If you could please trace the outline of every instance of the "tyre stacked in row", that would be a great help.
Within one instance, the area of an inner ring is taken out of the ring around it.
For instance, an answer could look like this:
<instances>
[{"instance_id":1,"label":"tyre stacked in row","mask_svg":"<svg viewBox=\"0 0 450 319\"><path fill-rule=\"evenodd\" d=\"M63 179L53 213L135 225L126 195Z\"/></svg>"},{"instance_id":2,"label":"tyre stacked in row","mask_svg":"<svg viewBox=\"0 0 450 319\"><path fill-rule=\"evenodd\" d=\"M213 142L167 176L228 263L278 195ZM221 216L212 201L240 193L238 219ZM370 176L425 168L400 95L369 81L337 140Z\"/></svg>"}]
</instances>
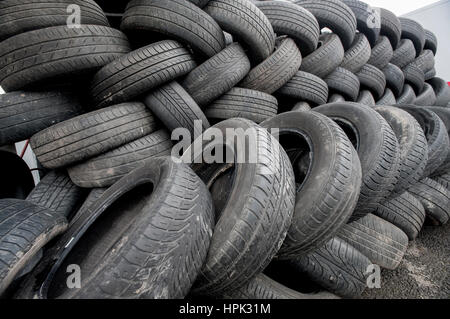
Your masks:
<instances>
[{"instance_id":1,"label":"tyre stacked in row","mask_svg":"<svg viewBox=\"0 0 450 319\"><path fill-rule=\"evenodd\" d=\"M68 23L65 1L50 1L48 11L57 18L48 20L34 11L42 9L40 1L27 0L22 8L13 0L2 1L4 13L27 22L10 24L0 48L3 71L0 84L8 92L1 101L1 145L31 138L31 145L41 165L50 171L25 201L0 200L6 213L0 224L3 235L0 248L5 254L0 292L22 298L182 298L188 295L228 298L312 298L359 297L366 285L367 269L372 263L392 270L400 264L409 239L415 239L427 215L432 224L445 223L448 193L443 192L448 164L448 137L438 112L410 107L371 107L397 104L409 84L410 92L420 97L420 72L432 72L430 52L436 54L436 43L429 35L428 52L415 52L412 60L399 67L394 63L400 48L411 54L416 34L388 10L377 10L356 0L284 1L214 0L130 0L121 9L120 27L116 15L107 15L117 29L111 28L102 10L92 0L75 3L87 14L76 28ZM265 275L274 263L303 274L333 294L300 294ZM195 151L199 141L204 153L218 144L231 149L236 158L230 162L207 162ZM230 143L229 129L251 132L256 149L241 148ZM67 289L65 270L75 263L83 269L82 290ZM440 105L446 102L447 92L438 78L430 78L425 94L417 100L425 104L432 88ZM167 155L182 155L170 136L195 141L179 162ZM48 219L45 230L33 225L42 216ZM204 140L199 134L209 135L220 133L219 141ZM12 220L26 220L31 230L20 228ZM255 162L237 161L248 153L255 157ZM58 240L46 245L54 237L62 233Z\"/></svg>"}]
</instances>

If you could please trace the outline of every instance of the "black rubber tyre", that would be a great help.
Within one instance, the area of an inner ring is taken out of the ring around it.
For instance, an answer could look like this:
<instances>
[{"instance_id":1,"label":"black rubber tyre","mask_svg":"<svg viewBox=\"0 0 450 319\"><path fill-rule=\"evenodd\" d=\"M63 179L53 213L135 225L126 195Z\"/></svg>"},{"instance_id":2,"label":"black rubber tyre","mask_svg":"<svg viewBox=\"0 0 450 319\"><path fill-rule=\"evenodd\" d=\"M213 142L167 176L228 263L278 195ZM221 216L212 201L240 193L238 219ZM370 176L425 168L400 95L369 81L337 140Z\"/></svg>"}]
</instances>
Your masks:
<instances>
[{"instance_id":1,"label":"black rubber tyre","mask_svg":"<svg viewBox=\"0 0 450 319\"><path fill-rule=\"evenodd\" d=\"M434 69L435 67L435 60L433 52L430 50L423 50L423 51L412 63L419 67L424 73L426 73Z\"/></svg>"},{"instance_id":2,"label":"black rubber tyre","mask_svg":"<svg viewBox=\"0 0 450 319\"><path fill-rule=\"evenodd\" d=\"M403 258L408 246L408 236L402 230L388 222L370 213L364 218L344 226L339 233L338 237L345 241L366 256L374 264L386 269L394 270L398 267Z\"/></svg>"},{"instance_id":3,"label":"black rubber tyre","mask_svg":"<svg viewBox=\"0 0 450 319\"><path fill-rule=\"evenodd\" d=\"M386 86L391 89L395 96L398 97L400 96L403 90L405 80L404 75L402 70L395 65L390 63L381 71L384 73L386 80Z\"/></svg>"},{"instance_id":4,"label":"black rubber tyre","mask_svg":"<svg viewBox=\"0 0 450 319\"><path fill-rule=\"evenodd\" d=\"M424 49L427 49L432 51L435 56L437 52L438 41L436 36L432 31L428 30L425 29L425 44Z\"/></svg>"},{"instance_id":5,"label":"black rubber tyre","mask_svg":"<svg viewBox=\"0 0 450 319\"><path fill-rule=\"evenodd\" d=\"M425 108L410 106L402 106L401 108L409 113L417 120L425 134L428 146L428 161L422 177L429 177L439 169L446 161L448 157L448 153L450 150L450 144L449 137L446 126L437 114Z\"/></svg>"},{"instance_id":6,"label":"black rubber tyre","mask_svg":"<svg viewBox=\"0 0 450 319\"><path fill-rule=\"evenodd\" d=\"M360 83L358 78L355 74L348 70L342 67L339 67L324 79L330 91L343 95L347 99L353 101L357 99L359 92L360 87Z\"/></svg>"},{"instance_id":7,"label":"black rubber tyre","mask_svg":"<svg viewBox=\"0 0 450 319\"><path fill-rule=\"evenodd\" d=\"M381 204L373 214L387 221L401 229L408 237L411 242L416 239L424 224L426 215L425 210L420 201L408 192L407 192L386 202Z\"/></svg>"},{"instance_id":8,"label":"black rubber tyre","mask_svg":"<svg viewBox=\"0 0 450 319\"><path fill-rule=\"evenodd\" d=\"M292 109L292 111L311 111L312 108L308 102L301 101L301 102L296 103Z\"/></svg>"},{"instance_id":9,"label":"black rubber tyre","mask_svg":"<svg viewBox=\"0 0 450 319\"><path fill-rule=\"evenodd\" d=\"M397 105L409 105L414 103L416 98L416 95L412 86L407 83L405 83L401 94L397 99Z\"/></svg>"},{"instance_id":10,"label":"black rubber tyre","mask_svg":"<svg viewBox=\"0 0 450 319\"><path fill-rule=\"evenodd\" d=\"M321 29L326 28L324 27L331 29L334 33L338 35L345 49L350 48L353 42L356 31L357 22L355 15L351 9L341 1L337 0L298 0L294 2L311 12L316 18Z\"/></svg>"},{"instance_id":11,"label":"black rubber tyre","mask_svg":"<svg viewBox=\"0 0 450 319\"><path fill-rule=\"evenodd\" d=\"M447 223L450 217L450 191L443 185L429 178L425 178L415 185L410 188L409 191L410 193L420 200L425 209L426 215L427 213L427 218L431 220L433 224L439 225L443 225Z\"/></svg>"},{"instance_id":12,"label":"black rubber tyre","mask_svg":"<svg viewBox=\"0 0 450 319\"><path fill-rule=\"evenodd\" d=\"M31 138L31 146L41 164L47 168L54 169L70 165L93 157L149 134L154 131L156 127L156 123L154 118L150 111L142 103L128 103L113 106L76 117L48 128L38 133Z\"/></svg>"},{"instance_id":13,"label":"black rubber tyre","mask_svg":"<svg viewBox=\"0 0 450 319\"><path fill-rule=\"evenodd\" d=\"M396 99L392 91L388 88L386 88L385 91L384 95L376 102L376 105L379 105L392 106L396 105Z\"/></svg>"},{"instance_id":14,"label":"black rubber tyre","mask_svg":"<svg viewBox=\"0 0 450 319\"><path fill-rule=\"evenodd\" d=\"M432 179L436 181L445 187L450 193L450 173L445 173L445 174L436 177L432 177L434 178Z\"/></svg>"},{"instance_id":15,"label":"black rubber tyre","mask_svg":"<svg viewBox=\"0 0 450 319\"><path fill-rule=\"evenodd\" d=\"M121 29L128 33L136 33L144 31L161 34L189 45L195 52L203 57L211 57L225 48L225 42L224 35L221 29L214 19L197 6L185 0L174 0L170 1L162 0L131 0L128 4L122 20Z\"/></svg>"},{"instance_id":16,"label":"black rubber tyre","mask_svg":"<svg viewBox=\"0 0 450 319\"><path fill-rule=\"evenodd\" d=\"M272 1L265 1L263 2L255 2L256 6L264 13L269 20L275 33L279 36L286 35L294 40L298 46L301 52L301 54L305 56L313 52L317 47L320 34L319 24L312 13L300 6L290 2Z\"/></svg>"},{"instance_id":17,"label":"black rubber tyre","mask_svg":"<svg viewBox=\"0 0 450 319\"><path fill-rule=\"evenodd\" d=\"M400 42L402 29L401 28L401 23L397 16L389 10L382 8L376 8L380 10L381 22L381 26L380 35L383 35L389 38L393 49L395 50Z\"/></svg>"},{"instance_id":18,"label":"black rubber tyre","mask_svg":"<svg viewBox=\"0 0 450 319\"><path fill-rule=\"evenodd\" d=\"M424 77L424 73L419 67L412 63L411 63L401 70L403 71L405 78L405 82L409 83L413 88L416 94L419 94L423 89L425 80Z\"/></svg>"},{"instance_id":19,"label":"black rubber tyre","mask_svg":"<svg viewBox=\"0 0 450 319\"><path fill-rule=\"evenodd\" d=\"M356 75L360 82L361 87L369 90L373 93L375 98L378 99L382 96L385 90L386 86L386 79L383 72L379 69L369 64L365 64L362 68Z\"/></svg>"},{"instance_id":20,"label":"black rubber tyre","mask_svg":"<svg viewBox=\"0 0 450 319\"><path fill-rule=\"evenodd\" d=\"M65 171L51 171L42 179L29 195L26 200L42 207L45 207L65 217L69 220L79 207L83 201L87 194L84 190L74 185Z\"/></svg>"},{"instance_id":21,"label":"black rubber tyre","mask_svg":"<svg viewBox=\"0 0 450 319\"><path fill-rule=\"evenodd\" d=\"M425 78L424 76L425 81L431 80L432 78L436 77L437 73L436 69L434 68L429 71L425 73Z\"/></svg>"},{"instance_id":22,"label":"black rubber tyre","mask_svg":"<svg viewBox=\"0 0 450 319\"><path fill-rule=\"evenodd\" d=\"M302 62L302 56L297 46L293 40L289 38L282 37L277 39L275 47L275 52L268 58L251 70L241 83L239 83L239 87L250 89L271 94L286 84L296 73L299 69Z\"/></svg>"},{"instance_id":23,"label":"black rubber tyre","mask_svg":"<svg viewBox=\"0 0 450 319\"><path fill-rule=\"evenodd\" d=\"M80 298L84 299L141 298L149 299L184 298L191 288L206 258L213 228L214 212L211 196L203 183L187 165L175 162L169 157L159 157L151 160L122 179L100 196L89 208L90 215L76 230L60 256L57 264L53 266L46 281L49 298ZM66 267L71 264L78 264L84 271L81 289L68 289L66 283ZM142 278L143 272L147 281L143 287Z\"/></svg>"},{"instance_id":24,"label":"black rubber tyre","mask_svg":"<svg viewBox=\"0 0 450 319\"><path fill-rule=\"evenodd\" d=\"M375 106L376 104L375 100L372 94L369 90L362 90L360 92L356 102L367 106Z\"/></svg>"},{"instance_id":25,"label":"black rubber tyre","mask_svg":"<svg viewBox=\"0 0 450 319\"><path fill-rule=\"evenodd\" d=\"M276 98L271 95L261 92L253 90L241 88L233 88L211 104L205 109L205 113L208 118L220 121L238 117L250 120L256 123L260 123L277 115L278 109L278 103Z\"/></svg>"},{"instance_id":26,"label":"black rubber tyre","mask_svg":"<svg viewBox=\"0 0 450 319\"><path fill-rule=\"evenodd\" d=\"M58 92L41 92L43 93L19 91L0 95L0 145L11 144L25 140L42 130L52 125L76 116L82 112L81 104L73 94L69 94Z\"/></svg>"},{"instance_id":27,"label":"black rubber tyre","mask_svg":"<svg viewBox=\"0 0 450 319\"><path fill-rule=\"evenodd\" d=\"M371 55L371 49L370 44L367 39L365 35L361 33L356 33L354 41L351 47L345 52L343 60L340 66L354 73L358 72L369 60Z\"/></svg>"},{"instance_id":28,"label":"black rubber tyre","mask_svg":"<svg viewBox=\"0 0 450 319\"><path fill-rule=\"evenodd\" d=\"M250 70L250 62L243 49L238 43L233 43L222 51L206 61L188 74L180 83L183 88L187 91L200 107L204 107L228 91L236 85L247 75Z\"/></svg>"},{"instance_id":29,"label":"black rubber tyre","mask_svg":"<svg viewBox=\"0 0 450 319\"><path fill-rule=\"evenodd\" d=\"M333 299L339 299L339 297L327 292L321 292L313 294L306 294L300 293L280 284L263 274L259 274L245 286L238 289L223 297L226 299L249 300L290 300Z\"/></svg>"},{"instance_id":30,"label":"black rubber tyre","mask_svg":"<svg viewBox=\"0 0 450 319\"><path fill-rule=\"evenodd\" d=\"M334 94L330 94L328 101L328 103L344 102L346 101L344 96L341 95L337 93L332 93Z\"/></svg>"},{"instance_id":31,"label":"black rubber tyre","mask_svg":"<svg viewBox=\"0 0 450 319\"><path fill-rule=\"evenodd\" d=\"M361 185L361 168L357 154L350 141L342 130L333 121L322 115L315 112L286 112L261 124L264 128L280 130L276 134L281 144L287 152L293 165L297 186L297 199L295 213L286 239L278 255L282 259L288 259L316 249L322 246L335 235L339 228L348 221L356 205Z\"/></svg>"},{"instance_id":32,"label":"black rubber tyre","mask_svg":"<svg viewBox=\"0 0 450 319\"><path fill-rule=\"evenodd\" d=\"M238 159L243 157L243 152L252 154L254 161L242 160L235 162L233 168L233 182L226 195L227 199L222 209L216 211L217 220L207 260L192 292L199 295L222 295L246 285L252 278L263 271L278 251L284 240L291 222L295 199L295 180L293 170L288 157L275 138L267 131L249 120L241 119L230 119L213 126L222 132L222 137L212 141L203 141L203 150L207 150L213 146L224 147L224 143L230 147ZM203 179L209 188L214 182L233 163L223 164L213 164L199 163L191 165L196 173ZM227 132L231 128L247 131L258 147L250 148L237 147L236 143L229 144L231 137ZM192 158L195 149L188 149L181 159L185 162L197 163L203 155L197 154Z\"/></svg>"},{"instance_id":33,"label":"black rubber tyre","mask_svg":"<svg viewBox=\"0 0 450 319\"><path fill-rule=\"evenodd\" d=\"M251 1L245 0L211 0L204 8L207 14L214 18L223 30L233 35L235 40L246 46L253 65L261 62L269 57L273 52L275 44L275 34L272 26L268 18Z\"/></svg>"},{"instance_id":34,"label":"black rubber tyre","mask_svg":"<svg viewBox=\"0 0 450 319\"><path fill-rule=\"evenodd\" d=\"M60 214L45 208L26 201L13 199L1 199L0 204L0 294L1 296L16 277L26 266L41 249L45 245L52 239L66 230L67 226L67 220Z\"/></svg>"},{"instance_id":35,"label":"black rubber tyre","mask_svg":"<svg viewBox=\"0 0 450 319\"><path fill-rule=\"evenodd\" d=\"M278 94L282 96L304 101L318 105L327 103L329 93L328 86L325 81L318 77L313 74L301 71L298 71L290 81L285 84L282 88L277 91L277 95Z\"/></svg>"},{"instance_id":36,"label":"black rubber tyre","mask_svg":"<svg viewBox=\"0 0 450 319\"><path fill-rule=\"evenodd\" d=\"M431 86L432 86L435 93L436 99L435 105L438 106L446 107L450 101L450 88L446 81L441 78L435 77L434 77L427 81Z\"/></svg>"},{"instance_id":37,"label":"black rubber tyre","mask_svg":"<svg viewBox=\"0 0 450 319\"><path fill-rule=\"evenodd\" d=\"M49 82L60 82L73 81L79 77L89 77L105 65L130 51L127 37L121 32L109 27L85 25L78 28L69 28L65 26L51 27L19 34L0 43L0 84L5 91L14 91L26 88L33 88L37 86L49 85Z\"/></svg>"},{"instance_id":38,"label":"black rubber tyre","mask_svg":"<svg viewBox=\"0 0 450 319\"><path fill-rule=\"evenodd\" d=\"M425 31L420 23L414 20L407 18L400 17L399 19L401 23L402 31L402 38L410 39L413 43L416 51L416 57L418 57L422 52L424 48L425 44Z\"/></svg>"},{"instance_id":39,"label":"black rubber tyre","mask_svg":"<svg viewBox=\"0 0 450 319\"><path fill-rule=\"evenodd\" d=\"M366 279L366 272L371 262L369 259L349 244L338 238L333 238L323 247L307 255L296 257L289 261L290 265L319 285L331 292L345 298L359 298L367 286Z\"/></svg>"},{"instance_id":40,"label":"black rubber tyre","mask_svg":"<svg viewBox=\"0 0 450 319\"><path fill-rule=\"evenodd\" d=\"M179 43L172 40L166 40L149 45L132 52L116 60L102 68L93 78L91 86L91 96L97 108L101 108L125 102L134 101L149 91L186 74L193 70L197 66L190 52Z\"/></svg>"},{"instance_id":41,"label":"black rubber tyre","mask_svg":"<svg viewBox=\"0 0 450 319\"><path fill-rule=\"evenodd\" d=\"M368 63L380 69L384 69L388 65L391 60L393 56L393 50L390 42L388 38L384 36L381 36L373 47L371 51L371 56Z\"/></svg>"},{"instance_id":42,"label":"black rubber tyre","mask_svg":"<svg viewBox=\"0 0 450 319\"><path fill-rule=\"evenodd\" d=\"M199 127L198 127L201 132L196 132L199 134L210 127L210 125L205 115L198 105L193 99L178 82L171 82L153 91L145 97L144 102L145 104L165 126L171 132L178 128L184 128L190 131L192 137L195 137L195 121L201 121Z\"/></svg>"},{"instance_id":43,"label":"black rubber tyre","mask_svg":"<svg viewBox=\"0 0 450 319\"><path fill-rule=\"evenodd\" d=\"M68 10L68 5L78 5L81 11L80 24L85 25L92 25L109 26L108 21L102 9L92 0L45 0L41 1L31 0L6 0L0 2L0 42L15 35L39 29L56 26L67 26L68 20L70 14Z\"/></svg>"},{"instance_id":44,"label":"black rubber tyre","mask_svg":"<svg viewBox=\"0 0 450 319\"><path fill-rule=\"evenodd\" d=\"M414 102L414 105L423 106L431 106L435 105L436 101L436 96L432 86L430 84L426 83L425 82L422 92L418 95L417 96Z\"/></svg>"},{"instance_id":45,"label":"black rubber tyre","mask_svg":"<svg viewBox=\"0 0 450 319\"><path fill-rule=\"evenodd\" d=\"M384 201L390 194L394 188L397 182L399 171L399 146L395 135L388 123L383 118L383 117L370 107L355 103L348 102L329 104L315 108L314 111L327 115L341 126L347 134L357 150L361 162L362 172L362 186L357 206L350 220L352 221L361 218L374 211L379 203Z\"/></svg>"},{"instance_id":46,"label":"black rubber tyre","mask_svg":"<svg viewBox=\"0 0 450 319\"><path fill-rule=\"evenodd\" d=\"M171 155L171 151L173 144L167 131L163 130L159 130L149 135L129 143L69 168L68 171L71 181L80 187L87 188L97 188L108 187L112 185L120 179L139 167L147 160L156 157Z\"/></svg>"},{"instance_id":47,"label":"black rubber tyre","mask_svg":"<svg viewBox=\"0 0 450 319\"><path fill-rule=\"evenodd\" d=\"M381 106L374 109L382 115L392 128L399 142L400 154L400 176L393 192L391 196L396 196L400 195L410 187L418 182L422 177L428 161L428 151L426 137L420 125L414 117L407 112L397 107L385 107Z\"/></svg>"},{"instance_id":48,"label":"black rubber tyre","mask_svg":"<svg viewBox=\"0 0 450 319\"><path fill-rule=\"evenodd\" d=\"M416 57L416 53L413 42L411 40L407 39L402 39L399 44L398 48L394 51L393 56L390 62L391 63L399 67L399 68L403 68L414 61Z\"/></svg>"},{"instance_id":49,"label":"black rubber tyre","mask_svg":"<svg viewBox=\"0 0 450 319\"><path fill-rule=\"evenodd\" d=\"M381 25L381 19L379 11L374 9L366 3L358 0L341 0L354 12L357 22L357 30L362 33L365 34L370 43L372 47L376 44L380 33Z\"/></svg>"},{"instance_id":50,"label":"black rubber tyre","mask_svg":"<svg viewBox=\"0 0 450 319\"><path fill-rule=\"evenodd\" d=\"M438 107L427 107L426 109L433 112L437 114L443 122L447 130L450 139L450 108ZM442 166L433 173L433 176L438 176L447 173L450 169L450 149L446 160Z\"/></svg>"},{"instance_id":51,"label":"black rubber tyre","mask_svg":"<svg viewBox=\"0 0 450 319\"><path fill-rule=\"evenodd\" d=\"M342 63L344 55L344 49L340 41L338 36L334 34L322 34L319 39L319 48L312 53L307 56L303 58L302 64L300 70L313 74L323 79L332 72Z\"/></svg>"}]
</instances>

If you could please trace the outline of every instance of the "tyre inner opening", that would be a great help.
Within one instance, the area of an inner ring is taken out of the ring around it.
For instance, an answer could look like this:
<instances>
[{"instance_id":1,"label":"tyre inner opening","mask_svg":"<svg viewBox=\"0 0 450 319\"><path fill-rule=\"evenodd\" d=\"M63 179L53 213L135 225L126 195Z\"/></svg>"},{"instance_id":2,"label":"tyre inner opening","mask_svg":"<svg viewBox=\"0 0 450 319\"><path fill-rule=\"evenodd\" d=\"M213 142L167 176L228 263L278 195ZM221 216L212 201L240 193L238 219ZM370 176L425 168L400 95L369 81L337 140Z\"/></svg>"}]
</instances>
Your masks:
<instances>
[{"instance_id":1,"label":"tyre inner opening","mask_svg":"<svg viewBox=\"0 0 450 319\"><path fill-rule=\"evenodd\" d=\"M294 169L295 179L297 187L297 192L300 191L310 171L312 165L313 159L313 151L311 145L309 141L303 133L295 130L282 130L279 135L279 141L282 146L288 155Z\"/></svg>"},{"instance_id":2,"label":"tyre inner opening","mask_svg":"<svg viewBox=\"0 0 450 319\"><path fill-rule=\"evenodd\" d=\"M50 284L47 296L51 299L60 298L71 298L75 297L79 289L69 289L66 282L71 274L67 272L69 265L76 265L80 267L81 273L81 287L86 287L97 273L109 265L114 264L110 259L115 258L117 251L124 243L124 234L130 233L129 229L133 224L141 215L149 213L145 211L144 206L148 203L153 190L153 186L150 182L139 186L128 192L118 199L99 216L87 230L71 250L56 272L55 276ZM96 284L103 284L99 282Z\"/></svg>"},{"instance_id":3,"label":"tyre inner opening","mask_svg":"<svg viewBox=\"0 0 450 319\"><path fill-rule=\"evenodd\" d=\"M211 149L210 154L216 158L216 162L209 164L204 163L198 164L194 164L193 169L206 185L211 193L215 209L215 222L217 223L224 209L227 205L232 191L235 179L235 163L226 163L231 161L227 159L227 152L235 157L235 154L233 149L227 145L221 145L221 158L218 157L216 152L218 147ZM206 147L205 150L209 148Z\"/></svg>"},{"instance_id":4,"label":"tyre inner opening","mask_svg":"<svg viewBox=\"0 0 450 319\"><path fill-rule=\"evenodd\" d=\"M359 136L357 131L355 127L350 123L342 119L333 119L341 128L349 139L356 150L357 152L359 149Z\"/></svg>"}]
</instances>

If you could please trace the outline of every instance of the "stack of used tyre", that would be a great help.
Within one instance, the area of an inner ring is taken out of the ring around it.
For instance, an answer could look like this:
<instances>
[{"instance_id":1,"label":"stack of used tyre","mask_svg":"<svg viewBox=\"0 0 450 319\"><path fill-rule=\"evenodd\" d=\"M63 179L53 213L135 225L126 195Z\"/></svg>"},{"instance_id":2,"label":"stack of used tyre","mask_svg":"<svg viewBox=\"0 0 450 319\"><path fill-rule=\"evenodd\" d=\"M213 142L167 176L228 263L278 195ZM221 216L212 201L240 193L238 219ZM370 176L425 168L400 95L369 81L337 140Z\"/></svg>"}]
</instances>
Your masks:
<instances>
[{"instance_id":1,"label":"stack of used tyre","mask_svg":"<svg viewBox=\"0 0 450 319\"><path fill-rule=\"evenodd\" d=\"M417 237L424 224L444 225L450 217L449 187L450 161L450 90L443 79L435 77L434 60L438 40L413 20L400 19L388 10L373 8L358 0L249 1L245 0L136 0L116 2L80 0L1 0L0 84L7 93L0 96L0 146L28 139L45 175L26 200L0 199L0 295L18 298L183 298L190 295L220 298L316 298L359 297L367 286L368 272L375 265L388 269L398 268L409 242ZM251 132L255 147L234 145L230 132ZM292 281L298 276L321 288L308 293ZM231 149L233 156L226 161L214 151L218 149ZM189 149L183 149L175 140L180 137ZM238 161L250 154L256 161ZM279 273L291 274L285 282ZM216 159L211 162L202 159L208 155Z\"/></svg>"}]
</instances>

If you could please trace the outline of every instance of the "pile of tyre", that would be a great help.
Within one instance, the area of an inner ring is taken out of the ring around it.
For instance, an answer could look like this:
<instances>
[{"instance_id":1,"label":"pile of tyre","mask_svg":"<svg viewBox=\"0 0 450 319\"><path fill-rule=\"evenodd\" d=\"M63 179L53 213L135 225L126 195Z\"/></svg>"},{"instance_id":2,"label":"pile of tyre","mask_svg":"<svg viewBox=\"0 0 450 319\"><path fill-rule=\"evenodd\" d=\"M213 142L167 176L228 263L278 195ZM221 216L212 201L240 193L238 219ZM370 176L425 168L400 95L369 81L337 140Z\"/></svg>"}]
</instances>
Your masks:
<instances>
[{"instance_id":1,"label":"pile of tyre","mask_svg":"<svg viewBox=\"0 0 450 319\"><path fill-rule=\"evenodd\" d=\"M450 107L450 88L435 74L434 57L437 51L437 38L418 23L356 0L251 1L247 0L123 0L125 11L106 16L101 6L91 0L5 0L0 2L0 85L7 93L0 96L0 146L29 139L44 176L26 200L0 199L0 295L12 298L293 298L359 298L367 286L368 272L373 264L391 270L399 266L410 242L416 239L424 224L445 225L450 217ZM229 129L253 132L256 140L255 162L210 163L197 158L186 161L196 144L180 155L175 140L179 128L190 133L189 146L197 137L205 154L215 145L207 137L211 127L223 133L219 143L231 148L236 159L247 151L230 143ZM306 292L294 284L319 287Z\"/></svg>"}]
</instances>

